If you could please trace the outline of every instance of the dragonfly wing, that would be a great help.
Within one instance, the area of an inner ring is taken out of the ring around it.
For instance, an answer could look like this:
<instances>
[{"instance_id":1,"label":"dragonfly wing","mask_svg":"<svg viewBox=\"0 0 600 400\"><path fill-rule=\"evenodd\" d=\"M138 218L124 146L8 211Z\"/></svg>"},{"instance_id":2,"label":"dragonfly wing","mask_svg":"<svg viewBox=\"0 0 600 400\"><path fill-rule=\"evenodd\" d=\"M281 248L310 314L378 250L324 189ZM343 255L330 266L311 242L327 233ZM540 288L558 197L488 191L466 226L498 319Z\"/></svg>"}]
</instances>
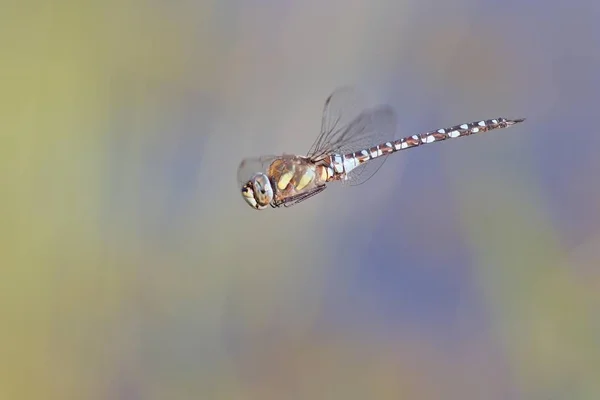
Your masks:
<instances>
[{"instance_id":1,"label":"dragonfly wing","mask_svg":"<svg viewBox=\"0 0 600 400\"><path fill-rule=\"evenodd\" d=\"M349 86L345 86L337 89L326 99L324 106L322 117L321 132L313 144L307 155L308 157L315 158L330 153L334 151L334 144L339 141L336 139L353 120L355 120L366 107L366 102L362 93L353 87Z\"/></svg>"},{"instance_id":2,"label":"dragonfly wing","mask_svg":"<svg viewBox=\"0 0 600 400\"><path fill-rule=\"evenodd\" d=\"M321 132L307 156L316 160L321 156L333 153L345 155L364 150L395 139L396 123L396 118L394 110L390 106L382 105L367 109L364 95L351 86L345 86L337 89L327 98L323 111ZM383 164L388 156L381 156L365 163L352 171L344 183L351 186L359 185L365 182L376 173Z\"/></svg>"},{"instance_id":3,"label":"dragonfly wing","mask_svg":"<svg viewBox=\"0 0 600 400\"><path fill-rule=\"evenodd\" d=\"M379 106L375 108L365 111L349 126L347 136L338 145L340 154L346 155L358 151L367 150L372 147L389 142L393 142L396 135L396 115L392 108L388 106ZM387 159L388 155L382 155L368 161L351 171L348 175L348 180L342 182L351 186L361 185L370 179L382 166Z\"/></svg>"}]
</instances>

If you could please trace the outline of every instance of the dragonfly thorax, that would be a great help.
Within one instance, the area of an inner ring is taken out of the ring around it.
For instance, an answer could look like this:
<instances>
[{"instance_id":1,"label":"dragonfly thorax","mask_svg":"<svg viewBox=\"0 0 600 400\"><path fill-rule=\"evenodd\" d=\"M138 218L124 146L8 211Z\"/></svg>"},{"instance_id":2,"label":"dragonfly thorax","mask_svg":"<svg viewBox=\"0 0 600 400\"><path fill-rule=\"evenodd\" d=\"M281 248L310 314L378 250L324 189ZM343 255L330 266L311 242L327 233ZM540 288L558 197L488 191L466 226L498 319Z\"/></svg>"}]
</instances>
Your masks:
<instances>
[{"instance_id":1,"label":"dragonfly thorax","mask_svg":"<svg viewBox=\"0 0 600 400\"><path fill-rule=\"evenodd\" d=\"M273 199L274 193L271 183L267 175L263 173L257 173L241 188L241 192L244 199L253 209L262 210L267 208Z\"/></svg>"}]
</instances>

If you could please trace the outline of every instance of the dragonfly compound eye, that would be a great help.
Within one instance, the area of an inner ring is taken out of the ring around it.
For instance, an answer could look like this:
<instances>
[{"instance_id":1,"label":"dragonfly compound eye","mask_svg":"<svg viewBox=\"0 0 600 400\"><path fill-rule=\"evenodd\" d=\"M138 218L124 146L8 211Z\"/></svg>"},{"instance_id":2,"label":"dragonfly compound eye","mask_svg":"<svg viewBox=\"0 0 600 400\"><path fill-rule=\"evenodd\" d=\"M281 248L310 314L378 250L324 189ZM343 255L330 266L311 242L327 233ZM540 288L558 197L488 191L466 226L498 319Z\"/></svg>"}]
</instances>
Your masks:
<instances>
[{"instance_id":1,"label":"dragonfly compound eye","mask_svg":"<svg viewBox=\"0 0 600 400\"><path fill-rule=\"evenodd\" d=\"M253 209L261 210L267 208L273 198L274 194L268 177L264 173L260 173L253 176L241 189L243 198Z\"/></svg>"}]
</instances>

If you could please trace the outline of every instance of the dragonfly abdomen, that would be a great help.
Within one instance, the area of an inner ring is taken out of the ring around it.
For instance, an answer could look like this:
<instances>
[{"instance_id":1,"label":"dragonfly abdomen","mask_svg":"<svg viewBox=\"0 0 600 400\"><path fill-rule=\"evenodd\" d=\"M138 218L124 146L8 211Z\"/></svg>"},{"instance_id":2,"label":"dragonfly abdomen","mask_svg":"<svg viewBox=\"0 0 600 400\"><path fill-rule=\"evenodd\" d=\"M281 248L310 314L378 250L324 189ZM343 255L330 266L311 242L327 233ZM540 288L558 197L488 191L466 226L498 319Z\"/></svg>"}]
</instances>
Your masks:
<instances>
[{"instance_id":1,"label":"dragonfly abdomen","mask_svg":"<svg viewBox=\"0 0 600 400\"><path fill-rule=\"evenodd\" d=\"M441 141L489 131L495 129L508 127L520 122L524 121L524 119L516 119L512 120L504 118L493 119L476 121L469 123L457 125L449 128L441 129L411 136L403 138L393 142L388 142L360 151L340 156L341 160L339 164L343 166L343 173L344 177L353 170L367 161L399 151L418 146L437 142Z\"/></svg>"},{"instance_id":2,"label":"dragonfly abdomen","mask_svg":"<svg viewBox=\"0 0 600 400\"><path fill-rule=\"evenodd\" d=\"M449 128L441 129L407 137L394 142L394 151L398 151L424 144L428 144L450 139L456 138L484 132L499 128L505 128L525 120L519 119L512 120L504 118L481 120L454 126Z\"/></svg>"}]
</instances>

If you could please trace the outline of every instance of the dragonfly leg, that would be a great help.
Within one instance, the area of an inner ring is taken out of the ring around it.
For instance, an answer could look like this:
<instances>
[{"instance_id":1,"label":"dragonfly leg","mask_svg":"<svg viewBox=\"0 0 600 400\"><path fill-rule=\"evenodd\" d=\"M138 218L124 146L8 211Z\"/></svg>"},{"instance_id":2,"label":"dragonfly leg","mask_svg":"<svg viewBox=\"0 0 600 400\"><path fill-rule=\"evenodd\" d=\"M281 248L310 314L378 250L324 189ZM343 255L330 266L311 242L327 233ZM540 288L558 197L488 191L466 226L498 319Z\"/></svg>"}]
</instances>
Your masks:
<instances>
[{"instance_id":1,"label":"dragonfly leg","mask_svg":"<svg viewBox=\"0 0 600 400\"><path fill-rule=\"evenodd\" d=\"M292 196L286 198L273 205L274 209L282 206L286 207L290 207L299 203L325 190L326 185L317 186L306 192L302 193Z\"/></svg>"}]
</instances>

